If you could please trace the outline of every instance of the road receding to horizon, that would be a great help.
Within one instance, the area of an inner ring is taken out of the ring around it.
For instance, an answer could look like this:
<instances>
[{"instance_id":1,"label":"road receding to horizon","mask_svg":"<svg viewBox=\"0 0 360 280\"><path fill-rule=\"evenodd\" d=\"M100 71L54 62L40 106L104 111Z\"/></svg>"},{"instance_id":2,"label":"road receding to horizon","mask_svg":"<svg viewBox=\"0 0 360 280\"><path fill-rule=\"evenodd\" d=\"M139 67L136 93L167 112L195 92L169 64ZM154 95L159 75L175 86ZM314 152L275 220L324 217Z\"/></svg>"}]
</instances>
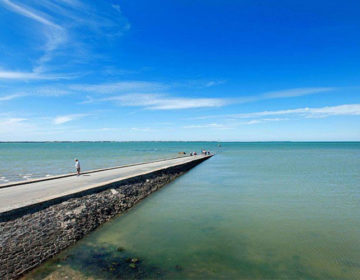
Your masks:
<instances>
[{"instance_id":1,"label":"road receding to horizon","mask_svg":"<svg viewBox=\"0 0 360 280\"><path fill-rule=\"evenodd\" d=\"M79 176L72 176L56 178L51 180L44 179L43 181L39 180L33 183L23 182L10 187L0 189L0 214L6 212L25 207L45 202L66 196L86 191L130 178L147 174L160 170L188 163L209 157L204 155L193 156L170 159L160 161L122 167L96 172L85 173Z\"/></svg>"}]
</instances>

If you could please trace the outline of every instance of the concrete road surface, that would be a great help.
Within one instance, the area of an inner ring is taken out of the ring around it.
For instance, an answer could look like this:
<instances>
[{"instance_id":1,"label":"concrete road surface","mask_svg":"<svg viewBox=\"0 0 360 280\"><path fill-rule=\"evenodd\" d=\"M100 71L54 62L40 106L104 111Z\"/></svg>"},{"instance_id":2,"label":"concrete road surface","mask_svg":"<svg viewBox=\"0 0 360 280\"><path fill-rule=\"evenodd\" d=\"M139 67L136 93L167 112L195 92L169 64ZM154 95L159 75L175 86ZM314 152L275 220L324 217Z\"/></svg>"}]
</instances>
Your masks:
<instances>
[{"instance_id":1,"label":"concrete road surface","mask_svg":"<svg viewBox=\"0 0 360 280\"><path fill-rule=\"evenodd\" d=\"M104 185L114 182L144 174L169 167L178 165L210 156L198 155L196 156L189 156L148 163L102 171L85 174L78 176L72 176L61 178L24 184L20 183L14 186L4 188L0 188L0 213L8 211L57 198Z\"/></svg>"}]
</instances>

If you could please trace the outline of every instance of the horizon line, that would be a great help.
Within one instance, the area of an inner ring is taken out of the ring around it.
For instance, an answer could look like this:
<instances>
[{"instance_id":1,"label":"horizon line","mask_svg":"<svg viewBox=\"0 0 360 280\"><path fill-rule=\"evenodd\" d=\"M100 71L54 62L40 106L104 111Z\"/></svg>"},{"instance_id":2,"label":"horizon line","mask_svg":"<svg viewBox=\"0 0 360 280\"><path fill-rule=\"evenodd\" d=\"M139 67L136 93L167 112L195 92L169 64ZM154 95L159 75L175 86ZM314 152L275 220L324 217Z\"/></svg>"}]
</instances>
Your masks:
<instances>
[{"instance_id":1,"label":"horizon line","mask_svg":"<svg viewBox=\"0 0 360 280\"><path fill-rule=\"evenodd\" d=\"M104 143L122 143L145 142L180 142L187 143L189 142L194 143L198 142L217 143L360 143L360 140L306 140L302 141L298 140L271 140L263 141L259 140L253 141L244 141L238 140L230 141L208 140L43 140L35 141L31 140L27 141L0 141L0 145L2 143L99 143L97 142Z\"/></svg>"}]
</instances>

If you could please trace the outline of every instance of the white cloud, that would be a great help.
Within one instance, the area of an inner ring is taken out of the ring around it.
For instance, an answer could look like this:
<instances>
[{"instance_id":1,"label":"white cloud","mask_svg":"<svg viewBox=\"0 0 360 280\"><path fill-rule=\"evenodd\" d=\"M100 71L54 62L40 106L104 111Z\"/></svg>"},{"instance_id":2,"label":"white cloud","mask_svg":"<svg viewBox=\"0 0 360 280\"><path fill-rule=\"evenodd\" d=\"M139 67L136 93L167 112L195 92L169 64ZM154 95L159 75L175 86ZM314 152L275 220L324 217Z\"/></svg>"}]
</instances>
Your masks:
<instances>
[{"instance_id":1,"label":"white cloud","mask_svg":"<svg viewBox=\"0 0 360 280\"><path fill-rule=\"evenodd\" d=\"M265 100L272 99L285 98L298 97L313 94L332 91L336 89L337 88L329 87L314 87L312 88L299 88L289 89L277 91L266 92L262 94L258 95L250 96L246 96L238 98L233 99L233 102L238 104L247 103Z\"/></svg>"},{"instance_id":2,"label":"white cloud","mask_svg":"<svg viewBox=\"0 0 360 280\"><path fill-rule=\"evenodd\" d=\"M286 98L318 93L333 90L333 88L324 88L300 88L266 93L256 96L250 96L238 98L195 98L173 97L164 94L142 93L125 94L123 95L110 97L102 100L105 101L114 101L123 106L138 106L153 110L166 110L211 107L219 107L231 104L235 104L252 102L269 99L278 98ZM73 89L99 93L113 93L130 91L137 92L135 91L147 90L148 92L152 92L166 88L166 85L158 83L137 81L133 82L126 81L111 84L93 85L74 85L70 87ZM85 103L93 102L95 100L88 97L88 99Z\"/></svg>"},{"instance_id":3,"label":"white cloud","mask_svg":"<svg viewBox=\"0 0 360 280\"><path fill-rule=\"evenodd\" d=\"M286 98L298 97L306 95L332 91L336 89L332 87L314 87L312 88L298 88L276 91L268 92L258 95L249 96L245 96L237 98L233 98L223 99L222 100L224 104L222 105L237 104L241 104L254 102L271 99ZM195 119L211 119L215 117L220 117L215 115L216 116L206 116L198 117Z\"/></svg>"},{"instance_id":4,"label":"white cloud","mask_svg":"<svg viewBox=\"0 0 360 280\"><path fill-rule=\"evenodd\" d=\"M268 116L291 115L299 115L308 118L313 118L335 116L356 115L360 115L360 104L345 104L347 105L329 106L317 108L307 108L309 107L301 108L284 110L268 111L256 112L230 115L230 117L237 118L254 118Z\"/></svg>"},{"instance_id":5,"label":"white cloud","mask_svg":"<svg viewBox=\"0 0 360 280\"><path fill-rule=\"evenodd\" d=\"M29 18L31 18L43 24L56 28L62 29L61 27L54 23L32 10L16 4L9 0L2 0L2 1L7 7L20 14Z\"/></svg>"},{"instance_id":6,"label":"white cloud","mask_svg":"<svg viewBox=\"0 0 360 280\"><path fill-rule=\"evenodd\" d=\"M228 129L229 127L223 124L215 123L208 123L210 124L206 124L192 125L184 126L184 128L188 128L193 129L193 128L197 129L198 128L213 128Z\"/></svg>"},{"instance_id":7,"label":"white cloud","mask_svg":"<svg viewBox=\"0 0 360 280\"><path fill-rule=\"evenodd\" d=\"M227 101L223 99L215 98L184 98L170 97L165 95L155 94L129 94L125 95L108 98L106 100L118 102L117 103L122 106L135 106L144 107L151 110L163 110L186 109L194 108L213 107L220 107L226 105Z\"/></svg>"},{"instance_id":8,"label":"white cloud","mask_svg":"<svg viewBox=\"0 0 360 280\"><path fill-rule=\"evenodd\" d=\"M214 123L202 124L188 125L183 127L183 128L192 129L199 129L203 128L210 129L234 129L240 126L247 125L251 125L270 122L276 122L281 121L288 120L288 118L265 118L261 119L254 119L243 122L235 121L237 120L227 120L226 122L222 123Z\"/></svg>"},{"instance_id":9,"label":"white cloud","mask_svg":"<svg viewBox=\"0 0 360 280\"><path fill-rule=\"evenodd\" d=\"M224 82L226 81L220 80L218 81L210 81L205 84L205 87L209 87L216 86L222 84L226 83Z\"/></svg>"},{"instance_id":10,"label":"white cloud","mask_svg":"<svg viewBox=\"0 0 360 280\"><path fill-rule=\"evenodd\" d=\"M63 86L59 85L60 86L48 86L36 87L32 89L28 90L25 90L27 95L36 96L57 97L66 95L73 94L73 92L68 90Z\"/></svg>"},{"instance_id":11,"label":"white cloud","mask_svg":"<svg viewBox=\"0 0 360 280\"><path fill-rule=\"evenodd\" d=\"M37 79L38 77L38 75L32 72L22 72L4 71L0 71L0 79Z\"/></svg>"},{"instance_id":12,"label":"white cloud","mask_svg":"<svg viewBox=\"0 0 360 280\"><path fill-rule=\"evenodd\" d=\"M296 97L301 96L318 93L324 92L328 92L334 90L335 90L335 88L329 87L317 87L313 88L299 88L291 89L276 91L268 92L263 94L261 98L266 99L281 98Z\"/></svg>"},{"instance_id":13,"label":"white cloud","mask_svg":"<svg viewBox=\"0 0 360 280\"><path fill-rule=\"evenodd\" d=\"M66 123L72 121L82 118L86 116L88 116L88 114L69 114L71 115L67 115L57 116L53 121L54 124L58 125Z\"/></svg>"},{"instance_id":14,"label":"white cloud","mask_svg":"<svg viewBox=\"0 0 360 280\"><path fill-rule=\"evenodd\" d=\"M2 127L14 125L21 123L27 120L28 119L22 118L8 118L6 119L0 119L0 127Z\"/></svg>"},{"instance_id":15,"label":"white cloud","mask_svg":"<svg viewBox=\"0 0 360 280\"><path fill-rule=\"evenodd\" d=\"M36 72L25 72L5 71L0 71L0 79L15 80L54 80L67 79L71 79L75 77L73 74L55 74L57 75L51 74L43 74Z\"/></svg>"},{"instance_id":16,"label":"white cloud","mask_svg":"<svg viewBox=\"0 0 360 280\"><path fill-rule=\"evenodd\" d=\"M255 119L247 121L248 122L240 123L241 124L250 125L262 123L267 122L274 122L288 120L288 118L266 118L262 119Z\"/></svg>"},{"instance_id":17,"label":"white cloud","mask_svg":"<svg viewBox=\"0 0 360 280\"><path fill-rule=\"evenodd\" d=\"M86 99L83 101L79 103L81 104L90 104L96 102L97 100L90 96L86 96Z\"/></svg>"},{"instance_id":18,"label":"white cloud","mask_svg":"<svg viewBox=\"0 0 360 280\"><path fill-rule=\"evenodd\" d=\"M13 95L1 96L0 97L0 102L3 101L7 101L21 97L23 96L20 94L11 94Z\"/></svg>"},{"instance_id":19,"label":"white cloud","mask_svg":"<svg viewBox=\"0 0 360 280\"><path fill-rule=\"evenodd\" d=\"M90 92L95 93L107 94L116 93L123 93L131 91L136 92L140 92L138 91L144 92L144 91L148 92L162 90L168 87L164 84L155 82L139 81L122 81L113 83L95 84L86 84L70 85L69 88L73 90Z\"/></svg>"}]
</instances>

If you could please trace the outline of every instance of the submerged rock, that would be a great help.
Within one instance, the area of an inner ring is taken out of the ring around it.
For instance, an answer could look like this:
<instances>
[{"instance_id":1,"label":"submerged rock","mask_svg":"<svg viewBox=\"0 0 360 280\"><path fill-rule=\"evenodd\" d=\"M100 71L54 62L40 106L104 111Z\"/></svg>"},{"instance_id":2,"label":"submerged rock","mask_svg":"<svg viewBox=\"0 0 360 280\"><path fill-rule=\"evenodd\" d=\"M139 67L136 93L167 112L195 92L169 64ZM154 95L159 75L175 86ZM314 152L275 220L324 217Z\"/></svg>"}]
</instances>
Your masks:
<instances>
[{"instance_id":1,"label":"submerged rock","mask_svg":"<svg viewBox=\"0 0 360 280\"><path fill-rule=\"evenodd\" d=\"M177 271L182 271L183 269L183 267L179 265L176 265L175 268Z\"/></svg>"},{"instance_id":2,"label":"submerged rock","mask_svg":"<svg viewBox=\"0 0 360 280\"><path fill-rule=\"evenodd\" d=\"M121 252L125 251L125 248L120 246L120 247L117 248L118 253L119 252Z\"/></svg>"},{"instance_id":3,"label":"submerged rock","mask_svg":"<svg viewBox=\"0 0 360 280\"><path fill-rule=\"evenodd\" d=\"M141 261L139 259L134 257L135 258L129 258L131 257L127 258L126 257L126 262L131 263L138 263Z\"/></svg>"},{"instance_id":4,"label":"submerged rock","mask_svg":"<svg viewBox=\"0 0 360 280\"><path fill-rule=\"evenodd\" d=\"M69 257L70 259L71 255L66 255L61 257L60 256L60 261L67 261Z\"/></svg>"},{"instance_id":5,"label":"submerged rock","mask_svg":"<svg viewBox=\"0 0 360 280\"><path fill-rule=\"evenodd\" d=\"M130 267L134 269L136 268L136 264L134 263L130 263L129 266Z\"/></svg>"}]
</instances>

